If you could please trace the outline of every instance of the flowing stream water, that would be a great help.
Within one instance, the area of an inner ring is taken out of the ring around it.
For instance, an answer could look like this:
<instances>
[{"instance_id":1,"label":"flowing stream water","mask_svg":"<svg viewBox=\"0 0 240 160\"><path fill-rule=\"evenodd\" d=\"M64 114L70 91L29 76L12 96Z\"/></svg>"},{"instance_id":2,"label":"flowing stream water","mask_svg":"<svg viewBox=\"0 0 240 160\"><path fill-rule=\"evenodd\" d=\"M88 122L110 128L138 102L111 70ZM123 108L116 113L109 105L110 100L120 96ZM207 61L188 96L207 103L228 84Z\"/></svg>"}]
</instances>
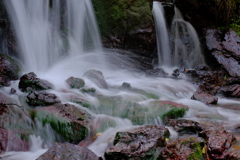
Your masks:
<instances>
[{"instance_id":1,"label":"flowing stream water","mask_svg":"<svg viewBox=\"0 0 240 160\"><path fill-rule=\"evenodd\" d=\"M154 78L146 77L144 73L140 71L135 72L127 65L132 62L125 56L114 53L106 50L101 47L101 42L95 19L93 8L90 0L68 0L63 6L60 0L54 0L50 8L47 0L4 0L6 6L16 33L22 58L20 60L23 65L23 74L33 70L40 78L45 79L54 84L54 89L49 91L56 94L63 103L70 103L66 97L70 95L77 95L91 103L91 106L87 108L77 104L73 104L80 109L86 112L93 117L92 130L93 134L102 133L96 140L88 145L88 148L94 152L99 156L103 156L105 150L113 141L116 132L133 128L138 126L132 120L134 115L125 108L134 107L133 109L137 110L139 105L142 116L142 124L152 124L163 125L161 118L154 114L154 109L149 105L156 100L169 100L186 105L190 108L184 117L185 118L200 120L196 115L203 114L221 115L223 118L222 122L236 123L240 118L237 112L216 107L210 107L198 101L189 99L198 88L184 79L158 78ZM35 124L34 129L35 135L30 136L30 150L25 152L18 152L8 151L0 156L4 159L9 160L33 160L45 152L54 142L56 136L48 124L44 127L40 124ZM66 79L72 76L81 78L86 71L92 69L96 69L102 71L109 86L109 89L103 89L86 79L86 86L96 88L98 94L108 97L108 101L102 101L98 98L90 95L81 93L79 90L69 89L65 82ZM21 98L27 94L21 92L18 88L18 81L13 81L11 87L17 90L17 94L9 96L19 105L26 105ZM191 32L192 27L176 14L173 23L174 28L180 21L183 29L190 28ZM219 98L219 104L240 104L238 101ZM159 4L153 6L155 10L159 7L161 11L155 11L154 12L155 17L160 16L163 21L162 9ZM125 90L120 88L123 82L130 83L133 90ZM197 48L198 45L195 41L196 35L194 35L194 45L197 45L189 52L200 52ZM10 90L10 86L1 89L2 93L8 94ZM179 36L176 36L177 45L174 49L179 48L181 39ZM176 138L179 135L170 128L172 138ZM161 58L160 62L174 59L171 57ZM180 61L175 63L165 63L173 66L179 66ZM168 39L168 35L158 37L158 39L164 38L164 42ZM31 126L31 122L27 119L25 124ZM165 21L156 25L164 25L165 28ZM62 6L64 7L65 14L62 14ZM175 51L178 56L183 56L179 52ZM167 49L164 53L169 53L171 49ZM16 115L12 116L16 118L16 125L18 125ZM184 51L188 52L188 48L183 48ZM160 32L166 32L166 28L165 30ZM37 135L45 135L40 137Z\"/></svg>"}]
</instances>

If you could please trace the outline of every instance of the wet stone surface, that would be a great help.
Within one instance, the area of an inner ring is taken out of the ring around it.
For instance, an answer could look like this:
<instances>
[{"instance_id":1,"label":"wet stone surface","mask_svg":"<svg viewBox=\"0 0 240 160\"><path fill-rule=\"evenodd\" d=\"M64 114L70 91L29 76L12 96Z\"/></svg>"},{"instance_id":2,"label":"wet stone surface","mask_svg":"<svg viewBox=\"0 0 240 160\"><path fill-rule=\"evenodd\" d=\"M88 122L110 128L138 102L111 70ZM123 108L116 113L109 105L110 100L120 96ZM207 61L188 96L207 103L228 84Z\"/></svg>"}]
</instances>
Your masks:
<instances>
[{"instance_id":1,"label":"wet stone surface","mask_svg":"<svg viewBox=\"0 0 240 160\"><path fill-rule=\"evenodd\" d=\"M27 92L43 90L52 89L53 87L53 85L47 81L39 78L37 78L37 76L34 72L30 72L30 73L23 75L20 79L19 85L19 89L23 92Z\"/></svg>"},{"instance_id":2,"label":"wet stone surface","mask_svg":"<svg viewBox=\"0 0 240 160\"><path fill-rule=\"evenodd\" d=\"M229 148L231 147L233 143L236 139L233 135L229 133L225 130L221 128L213 130L206 130L199 133L199 136L204 138L207 142L207 150L209 155L214 159L226 159L226 156L227 158Z\"/></svg>"},{"instance_id":3,"label":"wet stone surface","mask_svg":"<svg viewBox=\"0 0 240 160\"><path fill-rule=\"evenodd\" d=\"M169 133L168 129L162 126L152 125L147 125L147 126L136 128L131 131L123 132L118 132L115 137L113 146L107 149L105 153L105 156L106 160L110 160L115 159L115 160L126 159L138 159L140 160L153 159L158 157L160 153L159 149L163 147L167 144L166 143L165 139L169 137L170 133Z\"/></svg>"},{"instance_id":4,"label":"wet stone surface","mask_svg":"<svg viewBox=\"0 0 240 160\"><path fill-rule=\"evenodd\" d=\"M49 148L47 152L46 152L38 158L36 159L39 160L100 160L100 158L95 155L92 151L85 147L82 147L80 146L67 143L62 143L64 144L59 143L55 143L52 147Z\"/></svg>"}]
</instances>

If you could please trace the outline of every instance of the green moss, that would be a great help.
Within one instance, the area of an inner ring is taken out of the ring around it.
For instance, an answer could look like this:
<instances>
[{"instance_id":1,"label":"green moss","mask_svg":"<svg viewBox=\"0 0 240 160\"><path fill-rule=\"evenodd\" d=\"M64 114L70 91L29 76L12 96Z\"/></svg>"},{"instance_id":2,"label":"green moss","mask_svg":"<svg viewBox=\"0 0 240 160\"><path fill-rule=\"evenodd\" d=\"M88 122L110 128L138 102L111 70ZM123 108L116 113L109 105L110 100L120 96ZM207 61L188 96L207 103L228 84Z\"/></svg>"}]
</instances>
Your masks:
<instances>
[{"instance_id":1,"label":"green moss","mask_svg":"<svg viewBox=\"0 0 240 160\"><path fill-rule=\"evenodd\" d=\"M79 124L80 123L73 122L69 122L65 119L59 116L42 111L38 111L35 113L31 115L36 117L34 118L38 118L36 119L41 122L43 127L48 124L50 125L55 132L59 135L64 138L65 141L80 141L86 138L86 137L88 133L88 129L84 126Z\"/></svg>"},{"instance_id":2,"label":"green moss","mask_svg":"<svg viewBox=\"0 0 240 160\"><path fill-rule=\"evenodd\" d=\"M187 110L186 108L174 108L172 109L166 113L161 116L162 119L164 120L169 119L173 119L183 117L185 113Z\"/></svg>"}]
</instances>

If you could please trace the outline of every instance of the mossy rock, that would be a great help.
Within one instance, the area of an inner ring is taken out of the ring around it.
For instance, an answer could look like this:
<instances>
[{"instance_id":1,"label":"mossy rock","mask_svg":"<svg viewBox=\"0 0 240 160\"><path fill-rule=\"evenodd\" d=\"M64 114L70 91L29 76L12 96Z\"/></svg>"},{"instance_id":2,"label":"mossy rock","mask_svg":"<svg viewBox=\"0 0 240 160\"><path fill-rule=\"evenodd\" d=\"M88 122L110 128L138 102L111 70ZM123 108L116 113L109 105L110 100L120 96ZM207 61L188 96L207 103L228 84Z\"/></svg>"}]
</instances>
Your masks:
<instances>
[{"instance_id":1,"label":"mossy rock","mask_svg":"<svg viewBox=\"0 0 240 160\"><path fill-rule=\"evenodd\" d=\"M87 137L88 133L89 121L90 119L86 116L84 112L82 112L77 108L73 105L67 104L57 104L57 105L49 107L41 108L34 112L33 111L32 118L37 118L37 120L41 122L44 127L46 124L50 124L50 125L57 134L64 138L65 141L75 142L79 142Z\"/></svg>"},{"instance_id":2,"label":"mossy rock","mask_svg":"<svg viewBox=\"0 0 240 160\"><path fill-rule=\"evenodd\" d=\"M161 154L160 159L165 160L183 159L190 160L199 160L204 159L204 157L203 150L205 146L205 142L203 138L197 137L190 137L182 139L177 139L173 141L167 143L166 148L164 148Z\"/></svg>"},{"instance_id":3,"label":"mossy rock","mask_svg":"<svg viewBox=\"0 0 240 160\"><path fill-rule=\"evenodd\" d=\"M159 118L164 121L168 120L169 119L173 119L183 117L188 109L188 107L182 104L177 103L170 101L153 100L146 103L144 105L142 104L137 104L133 107L132 114L132 118L133 124L141 125L146 124L152 123Z\"/></svg>"}]
</instances>

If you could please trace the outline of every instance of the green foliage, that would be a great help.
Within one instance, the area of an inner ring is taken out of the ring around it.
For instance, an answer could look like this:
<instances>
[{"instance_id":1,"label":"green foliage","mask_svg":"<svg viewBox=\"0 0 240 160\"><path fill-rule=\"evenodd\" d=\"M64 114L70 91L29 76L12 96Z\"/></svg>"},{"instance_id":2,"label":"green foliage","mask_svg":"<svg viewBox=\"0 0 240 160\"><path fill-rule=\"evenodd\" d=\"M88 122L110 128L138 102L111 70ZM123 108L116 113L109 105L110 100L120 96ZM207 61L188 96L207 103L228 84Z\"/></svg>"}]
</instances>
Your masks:
<instances>
[{"instance_id":1,"label":"green foliage","mask_svg":"<svg viewBox=\"0 0 240 160\"><path fill-rule=\"evenodd\" d=\"M240 34L240 15L237 15L235 19L231 19L231 24L230 25L231 29L233 29L239 36Z\"/></svg>"},{"instance_id":2,"label":"green foliage","mask_svg":"<svg viewBox=\"0 0 240 160\"><path fill-rule=\"evenodd\" d=\"M98 22L100 29L102 35L116 34L120 33L120 34L135 30L138 26L146 23L147 22L152 19L152 16L150 8L150 3L145 0L92 0Z\"/></svg>"}]
</instances>

